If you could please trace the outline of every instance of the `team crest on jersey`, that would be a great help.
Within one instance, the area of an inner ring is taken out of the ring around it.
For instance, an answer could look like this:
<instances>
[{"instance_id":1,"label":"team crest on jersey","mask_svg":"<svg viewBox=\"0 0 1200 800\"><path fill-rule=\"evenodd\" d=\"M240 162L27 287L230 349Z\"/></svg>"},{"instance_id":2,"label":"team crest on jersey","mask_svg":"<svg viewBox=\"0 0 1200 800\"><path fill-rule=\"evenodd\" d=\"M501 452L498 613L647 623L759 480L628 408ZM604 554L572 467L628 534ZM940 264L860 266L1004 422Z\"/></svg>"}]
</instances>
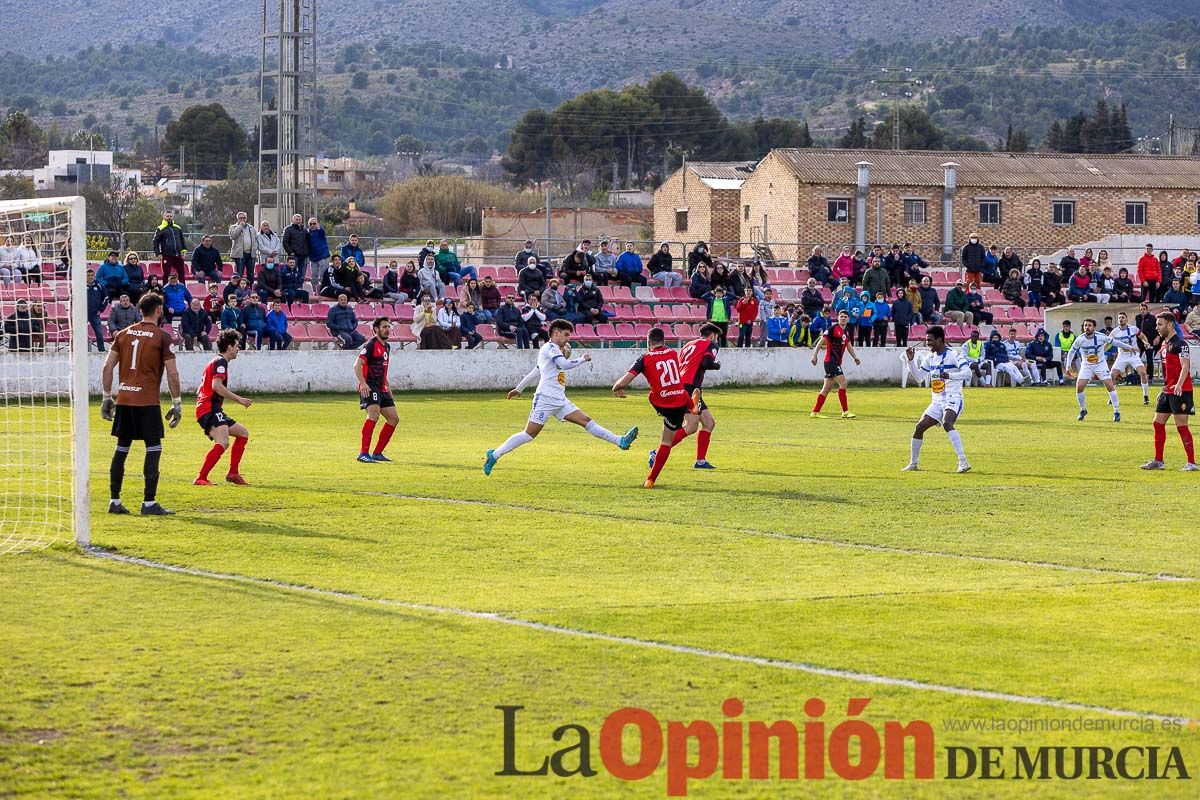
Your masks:
<instances>
[{"instance_id":1,"label":"team crest on jersey","mask_svg":"<svg viewBox=\"0 0 1200 800\"><path fill-rule=\"evenodd\" d=\"M567 382L565 372L559 371L557 375L557 381L560 386L565 386Z\"/></svg>"},{"instance_id":2,"label":"team crest on jersey","mask_svg":"<svg viewBox=\"0 0 1200 800\"><path fill-rule=\"evenodd\" d=\"M931 379L931 391L935 393L943 393L945 390L945 381L941 379Z\"/></svg>"}]
</instances>

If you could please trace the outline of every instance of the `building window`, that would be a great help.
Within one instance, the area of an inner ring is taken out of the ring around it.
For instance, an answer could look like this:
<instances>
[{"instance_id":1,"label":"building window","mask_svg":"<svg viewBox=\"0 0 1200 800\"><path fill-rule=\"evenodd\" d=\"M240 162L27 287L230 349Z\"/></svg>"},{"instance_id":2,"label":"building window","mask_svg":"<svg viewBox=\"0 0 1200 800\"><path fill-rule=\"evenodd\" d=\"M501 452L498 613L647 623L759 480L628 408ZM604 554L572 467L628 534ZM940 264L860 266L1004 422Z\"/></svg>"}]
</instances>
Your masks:
<instances>
[{"instance_id":1,"label":"building window","mask_svg":"<svg viewBox=\"0 0 1200 800\"><path fill-rule=\"evenodd\" d=\"M844 224L849 222L849 199L827 199L827 222Z\"/></svg>"},{"instance_id":2,"label":"building window","mask_svg":"<svg viewBox=\"0 0 1200 800\"><path fill-rule=\"evenodd\" d=\"M1147 218L1147 202L1125 202L1125 225L1130 226L1145 226Z\"/></svg>"},{"instance_id":3,"label":"building window","mask_svg":"<svg viewBox=\"0 0 1200 800\"><path fill-rule=\"evenodd\" d=\"M1054 201L1052 204L1052 221L1054 225L1059 225L1067 226L1075 224L1075 205L1074 201Z\"/></svg>"},{"instance_id":4,"label":"building window","mask_svg":"<svg viewBox=\"0 0 1200 800\"><path fill-rule=\"evenodd\" d=\"M676 232L686 232L688 228L688 209L677 209L675 213L675 228Z\"/></svg>"},{"instance_id":5,"label":"building window","mask_svg":"<svg viewBox=\"0 0 1200 800\"><path fill-rule=\"evenodd\" d=\"M978 205L979 217L979 224L984 225L999 225L1001 221L1001 201L997 200L989 200L985 201L979 201Z\"/></svg>"},{"instance_id":6,"label":"building window","mask_svg":"<svg viewBox=\"0 0 1200 800\"><path fill-rule=\"evenodd\" d=\"M743 221L750 221L750 205L743 205ZM1200 208L1200 206L1197 207ZM1200 213L1200 211L1197 212Z\"/></svg>"},{"instance_id":7,"label":"building window","mask_svg":"<svg viewBox=\"0 0 1200 800\"><path fill-rule=\"evenodd\" d=\"M903 224L907 226L918 226L926 224L926 200L907 199L903 201Z\"/></svg>"}]
</instances>

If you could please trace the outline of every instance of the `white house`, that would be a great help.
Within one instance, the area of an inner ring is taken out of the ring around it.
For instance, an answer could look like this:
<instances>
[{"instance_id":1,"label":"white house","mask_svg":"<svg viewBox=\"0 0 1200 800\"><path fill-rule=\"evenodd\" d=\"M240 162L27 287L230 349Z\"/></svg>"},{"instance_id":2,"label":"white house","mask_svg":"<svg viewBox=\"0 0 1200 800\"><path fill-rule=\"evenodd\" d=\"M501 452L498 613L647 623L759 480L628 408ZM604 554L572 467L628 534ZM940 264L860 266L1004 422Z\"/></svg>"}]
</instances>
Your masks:
<instances>
[{"instance_id":1,"label":"white house","mask_svg":"<svg viewBox=\"0 0 1200 800\"><path fill-rule=\"evenodd\" d=\"M136 169L128 170L114 167L114 152L105 150L53 150L48 153L48 166L32 170L35 189L45 191L51 190L74 189L93 180L108 180L112 175L141 184L141 171Z\"/></svg>"}]
</instances>

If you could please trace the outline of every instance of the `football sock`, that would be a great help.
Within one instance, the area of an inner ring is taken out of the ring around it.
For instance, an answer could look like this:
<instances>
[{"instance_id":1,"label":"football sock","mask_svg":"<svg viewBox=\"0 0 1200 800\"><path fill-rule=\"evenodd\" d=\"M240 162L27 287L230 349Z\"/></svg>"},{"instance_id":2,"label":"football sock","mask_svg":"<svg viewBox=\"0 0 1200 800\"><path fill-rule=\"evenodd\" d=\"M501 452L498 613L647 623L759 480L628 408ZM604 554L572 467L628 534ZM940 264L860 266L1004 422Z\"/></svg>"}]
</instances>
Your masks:
<instances>
[{"instance_id":1,"label":"football sock","mask_svg":"<svg viewBox=\"0 0 1200 800\"><path fill-rule=\"evenodd\" d=\"M248 441L248 437L240 437L234 436L230 456L230 461L229 474L238 474L241 460L244 450Z\"/></svg>"},{"instance_id":2,"label":"football sock","mask_svg":"<svg viewBox=\"0 0 1200 800\"><path fill-rule=\"evenodd\" d=\"M919 455L923 443L923 439L913 438L910 443L911 457L911 463L915 465L919 463Z\"/></svg>"},{"instance_id":3,"label":"football sock","mask_svg":"<svg viewBox=\"0 0 1200 800\"><path fill-rule=\"evenodd\" d=\"M161 443L152 444L148 442L144 462L144 476L145 480L144 503L151 503L155 502L159 475L159 465L162 449Z\"/></svg>"},{"instance_id":4,"label":"football sock","mask_svg":"<svg viewBox=\"0 0 1200 800\"><path fill-rule=\"evenodd\" d=\"M847 393L846 389L838 389L838 398L843 412L848 411L848 404Z\"/></svg>"},{"instance_id":5,"label":"football sock","mask_svg":"<svg viewBox=\"0 0 1200 800\"><path fill-rule=\"evenodd\" d=\"M966 459L963 447L962 440L960 433L956 429L948 432L949 439L960 463L965 463Z\"/></svg>"},{"instance_id":6,"label":"football sock","mask_svg":"<svg viewBox=\"0 0 1200 800\"><path fill-rule=\"evenodd\" d=\"M1183 445L1187 458L1187 463L1195 463L1194 446L1194 442L1188 426L1179 426L1177 430Z\"/></svg>"},{"instance_id":7,"label":"football sock","mask_svg":"<svg viewBox=\"0 0 1200 800\"><path fill-rule=\"evenodd\" d=\"M1163 461L1166 437L1166 428L1165 423L1153 422L1154 447L1155 451L1154 459L1158 461Z\"/></svg>"},{"instance_id":8,"label":"football sock","mask_svg":"<svg viewBox=\"0 0 1200 800\"><path fill-rule=\"evenodd\" d=\"M119 500L123 481L125 464L130 448L128 444L124 445L118 444L114 452L110 467L110 497Z\"/></svg>"},{"instance_id":9,"label":"football sock","mask_svg":"<svg viewBox=\"0 0 1200 800\"><path fill-rule=\"evenodd\" d=\"M363 424L361 434L361 442L360 453L365 454L369 453L373 434L376 424L376 420L366 419Z\"/></svg>"},{"instance_id":10,"label":"football sock","mask_svg":"<svg viewBox=\"0 0 1200 800\"><path fill-rule=\"evenodd\" d=\"M710 443L711 431L701 429L697 436L697 460L705 460Z\"/></svg>"},{"instance_id":11,"label":"football sock","mask_svg":"<svg viewBox=\"0 0 1200 800\"><path fill-rule=\"evenodd\" d=\"M1114 412L1119 413L1120 410L1118 393L1114 390L1108 393Z\"/></svg>"},{"instance_id":12,"label":"football sock","mask_svg":"<svg viewBox=\"0 0 1200 800\"><path fill-rule=\"evenodd\" d=\"M209 474L212 469L218 462L225 451L225 447L219 443L214 443L206 455L198 476L201 479L208 479Z\"/></svg>"},{"instance_id":13,"label":"football sock","mask_svg":"<svg viewBox=\"0 0 1200 800\"><path fill-rule=\"evenodd\" d=\"M585 427L586 431L595 437L614 445L620 445L621 437L609 431L591 419Z\"/></svg>"},{"instance_id":14,"label":"football sock","mask_svg":"<svg viewBox=\"0 0 1200 800\"><path fill-rule=\"evenodd\" d=\"M677 445L688 435L685 429L681 427L675 431L671 445L673 447Z\"/></svg>"},{"instance_id":15,"label":"football sock","mask_svg":"<svg viewBox=\"0 0 1200 800\"><path fill-rule=\"evenodd\" d=\"M1141 384L1144 399L1148 399L1149 395L1149 382Z\"/></svg>"},{"instance_id":16,"label":"football sock","mask_svg":"<svg viewBox=\"0 0 1200 800\"><path fill-rule=\"evenodd\" d=\"M654 464L649 475L649 480L653 481L656 480L662 469L665 465L669 457L671 450L671 445L660 444L657 451Z\"/></svg>"},{"instance_id":17,"label":"football sock","mask_svg":"<svg viewBox=\"0 0 1200 800\"><path fill-rule=\"evenodd\" d=\"M814 413L819 412L822 408L826 399L826 395L818 393L816 401L813 410Z\"/></svg>"},{"instance_id":18,"label":"football sock","mask_svg":"<svg viewBox=\"0 0 1200 800\"><path fill-rule=\"evenodd\" d=\"M1079 406L1081 410L1086 410L1086 394L1083 392L1077 392L1077 399Z\"/></svg>"},{"instance_id":19,"label":"football sock","mask_svg":"<svg viewBox=\"0 0 1200 800\"><path fill-rule=\"evenodd\" d=\"M523 431L521 431L509 437L500 447L495 449L494 456L498 458L520 447L533 441L533 437Z\"/></svg>"},{"instance_id":20,"label":"football sock","mask_svg":"<svg viewBox=\"0 0 1200 800\"><path fill-rule=\"evenodd\" d=\"M396 426L386 422L381 431L374 450L374 454L378 455L382 454L384 450L387 446L395 430Z\"/></svg>"}]
</instances>

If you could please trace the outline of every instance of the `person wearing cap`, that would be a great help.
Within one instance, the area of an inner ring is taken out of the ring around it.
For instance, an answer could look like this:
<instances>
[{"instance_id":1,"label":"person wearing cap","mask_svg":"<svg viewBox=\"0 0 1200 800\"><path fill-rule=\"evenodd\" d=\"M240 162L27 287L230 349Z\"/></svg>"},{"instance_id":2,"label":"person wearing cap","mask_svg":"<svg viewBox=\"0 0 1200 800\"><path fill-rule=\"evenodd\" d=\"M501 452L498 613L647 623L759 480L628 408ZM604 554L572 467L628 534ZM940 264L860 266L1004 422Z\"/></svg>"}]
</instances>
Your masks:
<instances>
[{"instance_id":1,"label":"person wearing cap","mask_svg":"<svg viewBox=\"0 0 1200 800\"><path fill-rule=\"evenodd\" d=\"M461 316L456 309L454 300L448 297L443 299L436 315L436 324L443 334L446 343L450 349L459 349L462 336L460 328Z\"/></svg>"},{"instance_id":2,"label":"person wearing cap","mask_svg":"<svg viewBox=\"0 0 1200 800\"><path fill-rule=\"evenodd\" d=\"M981 284L986 264L986 250L981 243L977 234L972 233L960 252L960 260L965 273L966 280L968 285Z\"/></svg>"},{"instance_id":3,"label":"person wearing cap","mask_svg":"<svg viewBox=\"0 0 1200 800\"><path fill-rule=\"evenodd\" d=\"M946 320L950 322L969 325L973 323L974 317L970 310L968 298L964 288L964 283L960 278L947 294L943 306L943 313Z\"/></svg>"}]
</instances>

